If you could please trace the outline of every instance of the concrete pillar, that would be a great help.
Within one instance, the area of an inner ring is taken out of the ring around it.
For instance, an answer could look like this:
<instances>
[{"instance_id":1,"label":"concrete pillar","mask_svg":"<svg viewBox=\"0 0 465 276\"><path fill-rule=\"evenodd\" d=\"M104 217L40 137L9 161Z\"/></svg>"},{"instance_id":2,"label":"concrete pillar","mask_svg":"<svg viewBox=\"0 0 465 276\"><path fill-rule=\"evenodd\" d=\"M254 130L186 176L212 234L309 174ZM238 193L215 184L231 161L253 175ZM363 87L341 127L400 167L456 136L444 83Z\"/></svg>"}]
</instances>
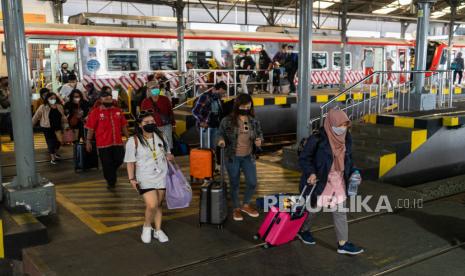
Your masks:
<instances>
[{"instance_id":1,"label":"concrete pillar","mask_svg":"<svg viewBox=\"0 0 465 276\"><path fill-rule=\"evenodd\" d=\"M312 48L312 18L313 0L300 0L300 18L299 41L299 72L298 95L297 134L297 141L299 142L310 135L309 121L310 117L311 84Z\"/></svg>"},{"instance_id":2,"label":"concrete pillar","mask_svg":"<svg viewBox=\"0 0 465 276\"><path fill-rule=\"evenodd\" d=\"M36 172L36 166L34 152L33 133L33 129L31 117L31 87L29 87L29 82L27 60L27 45L25 40L22 1L14 0L2 0L2 7L7 63L11 92L11 98L10 96L13 131L15 140L16 176L11 183L6 183L2 185L5 190L5 203L6 207L12 209L20 206L24 207L35 215L40 216L51 214L56 212L55 190L53 184L44 179L40 179Z\"/></svg>"},{"instance_id":3,"label":"concrete pillar","mask_svg":"<svg viewBox=\"0 0 465 276\"><path fill-rule=\"evenodd\" d=\"M417 32L415 52L415 70L426 70L427 50L428 39L429 21L431 5L437 1L435 0L418 0L418 15ZM424 88L425 78L425 74L415 74L415 85L416 89L412 92L421 94Z\"/></svg>"},{"instance_id":4,"label":"concrete pillar","mask_svg":"<svg viewBox=\"0 0 465 276\"><path fill-rule=\"evenodd\" d=\"M184 4L182 0L177 0L176 6L177 24L177 58L179 78L179 85L184 88L184 74L186 70L185 68L184 47L184 25L183 18ZM181 90L177 90L180 92L183 92L182 88Z\"/></svg>"},{"instance_id":5,"label":"concrete pillar","mask_svg":"<svg viewBox=\"0 0 465 276\"><path fill-rule=\"evenodd\" d=\"M33 128L31 120L31 99L29 83L27 59L27 47L25 39L22 6L22 1L12 0L3 0L2 3L3 22L5 34L5 40L9 80L11 91L11 108L12 120L15 142L16 170L18 182L21 188L30 188L37 184L36 170L34 154L33 135Z\"/></svg>"},{"instance_id":6,"label":"concrete pillar","mask_svg":"<svg viewBox=\"0 0 465 276\"><path fill-rule=\"evenodd\" d=\"M401 21L401 27L400 32L401 36L400 37L401 39L405 39L407 30L410 24L411 23L409 23L405 21Z\"/></svg>"},{"instance_id":7,"label":"concrete pillar","mask_svg":"<svg viewBox=\"0 0 465 276\"><path fill-rule=\"evenodd\" d=\"M448 34L449 32L448 43L448 48L447 65L447 69L450 70L451 68L452 49L453 43L454 31L455 19L457 11L457 7L458 1L454 0L456 1L452 0L454 1L450 1L451 5L451 13L450 18L449 29Z\"/></svg>"},{"instance_id":8,"label":"concrete pillar","mask_svg":"<svg viewBox=\"0 0 465 276\"><path fill-rule=\"evenodd\" d=\"M340 92L344 91L345 87L345 72L346 56L347 34L347 16L348 4L348 0L343 0L342 7L341 28L341 64L342 62L340 69Z\"/></svg>"}]
</instances>

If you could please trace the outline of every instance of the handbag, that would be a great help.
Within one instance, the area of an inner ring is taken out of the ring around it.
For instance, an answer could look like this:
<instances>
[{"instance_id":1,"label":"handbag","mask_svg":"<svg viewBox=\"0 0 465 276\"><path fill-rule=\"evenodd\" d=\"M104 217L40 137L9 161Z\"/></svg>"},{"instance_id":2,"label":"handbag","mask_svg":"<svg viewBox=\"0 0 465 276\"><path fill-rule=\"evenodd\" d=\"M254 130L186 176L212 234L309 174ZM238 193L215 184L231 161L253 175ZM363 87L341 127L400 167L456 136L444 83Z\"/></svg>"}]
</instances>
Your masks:
<instances>
[{"instance_id":1,"label":"handbag","mask_svg":"<svg viewBox=\"0 0 465 276\"><path fill-rule=\"evenodd\" d=\"M192 200L192 189L191 187L185 178L182 172L177 164L173 164L170 162L168 162L168 172L166 178L166 200L168 209L173 209L188 208Z\"/></svg>"}]
</instances>

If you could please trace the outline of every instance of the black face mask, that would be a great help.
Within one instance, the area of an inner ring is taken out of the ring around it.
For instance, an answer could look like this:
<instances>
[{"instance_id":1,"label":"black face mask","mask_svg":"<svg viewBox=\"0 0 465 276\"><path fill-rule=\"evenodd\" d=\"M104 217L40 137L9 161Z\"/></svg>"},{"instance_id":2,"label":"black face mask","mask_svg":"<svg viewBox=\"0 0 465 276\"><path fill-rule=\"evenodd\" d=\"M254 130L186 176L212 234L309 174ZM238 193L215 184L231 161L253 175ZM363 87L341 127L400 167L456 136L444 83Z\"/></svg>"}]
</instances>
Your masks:
<instances>
[{"instance_id":1,"label":"black face mask","mask_svg":"<svg viewBox=\"0 0 465 276\"><path fill-rule=\"evenodd\" d=\"M103 102L103 106L107 108L114 106L113 105L112 101L111 103L107 102Z\"/></svg>"},{"instance_id":2,"label":"black face mask","mask_svg":"<svg viewBox=\"0 0 465 276\"><path fill-rule=\"evenodd\" d=\"M147 124L143 126L143 130L146 132L151 133L155 132L155 131L157 128L156 124Z\"/></svg>"},{"instance_id":3,"label":"black face mask","mask_svg":"<svg viewBox=\"0 0 465 276\"><path fill-rule=\"evenodd\" d=\"M251 111L250 109L239 109L238 114L241 115L246 116L244 115L249 115Z\"/></svg>"}]
</instances>

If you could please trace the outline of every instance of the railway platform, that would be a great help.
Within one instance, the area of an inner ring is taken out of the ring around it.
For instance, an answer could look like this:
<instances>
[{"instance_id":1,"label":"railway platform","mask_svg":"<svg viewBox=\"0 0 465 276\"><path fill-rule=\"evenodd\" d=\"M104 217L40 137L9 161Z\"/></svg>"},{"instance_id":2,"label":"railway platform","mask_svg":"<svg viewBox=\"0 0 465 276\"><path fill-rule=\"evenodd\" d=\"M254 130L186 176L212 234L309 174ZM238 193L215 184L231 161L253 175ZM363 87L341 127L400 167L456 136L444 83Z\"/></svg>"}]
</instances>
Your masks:
<instances>
[{"instance_id":1,"label":"railway platform","mask_svg":"<svg viewBox=\"0 0 465 276\"><path fill-rule=\"evenodd\" d=\"M137 193L130 188L124 168L121 168L119 181L115 191L107 191L99 170L76 174L73 168L71 146L66 146L63 153L64 160L56 166L51 166L46 162L38 162L38 168L41 174L56 183L58 213L52 217L40 218L36 222L23 220L22 224L28 226L37 223L46 227L47 240L41 245L23 249L21 257L22 265L14 268L30 275L245 275L325 275L346 274L369 275L408 275L409 271L424 271L428 276L439 272L459 276L464 271L465 209L465 176L458 176L419 185L393 185L376 180L366 180L360 188L360 194L373 196L367 206L375 210L381 197L386 196L393 208L392 212L382 209L376 211L364 210L349 215L349 228L350 240L366 249L364 254L354 257L341 256L336 253L335 237L330 214L322 213L316 217L313 231L317 242L315 246L306 246L298 240L280 247L264 249L261 241L252 239L264 216L263 212L258 219L246 218L241 222L235 222L229 217L223 231L209 226L198 227L199 185L193 184L194 197L190 208L164 212L164 227L171 241L163 245L154 241L150 244L141 244L140 239L140 228L142 224L144 209L143 203ZM283 168L280 164L280 153L266 153L257 161L258 175L257 197L282 192L296 193L300 176L299 172ZM2 158L3 176L6 181L14 174L14 153L7 150L13 145L4 138ZM38 161L46 159L46 152L40 135L35 135L35 144ZM178 161L184 172L188 176L188 158L179 156ZM454 185L454 190L443 189Z\"/></svg>"}]
</instances>

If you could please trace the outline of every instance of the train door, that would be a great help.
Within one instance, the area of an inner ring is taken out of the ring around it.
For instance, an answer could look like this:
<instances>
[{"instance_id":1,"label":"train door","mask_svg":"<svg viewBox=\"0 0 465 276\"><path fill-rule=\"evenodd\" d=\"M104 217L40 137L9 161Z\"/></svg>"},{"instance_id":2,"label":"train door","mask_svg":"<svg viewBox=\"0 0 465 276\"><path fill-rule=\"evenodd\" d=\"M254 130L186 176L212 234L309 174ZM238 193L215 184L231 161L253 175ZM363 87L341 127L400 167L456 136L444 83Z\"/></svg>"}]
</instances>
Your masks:
<instances>
[{"instance_id":1,"label":"train door","mask_svg":"<svg viewBox=\"0 0 465 276\"><path fill-rule=\"evenodd\" d=\"M234 44L233 47L233 59L235 62L242 49L243 50L250 49L251 53L251 55L256 64L256 70L258 67L260 55L259 55L261 50L263 49L263 45L256 45L238 44Z\"/></svg>"},{"instance_id":2,"label":"train door","mask_svg":"<svg viewBox=\"0 0 465 276\"><path fill-rule=\"evenodd\" d=\"M368 48L364 49L363 55L362 66L363 67L365 76L367 76L371 74L376 71L384 71L384 48L380 48L378 47L376 48Z\"/></svg>"},{"instance_id":3,"label":"train door","mask_svg":"<svg viewBox=\"0 0 465 276\"><path fill-rule=\"evenodd\" d=\"M48 85L51 86L52 91L57 91L61 85L60 80L60 72L61 64L66 62L69 66L69 70L74 70L79 77L79 63L77 45L77 40L63 40L41 39L28 39L28 50L30 77L33 81L36 88L39 89Z\"/></svg>"}]
</instances>

